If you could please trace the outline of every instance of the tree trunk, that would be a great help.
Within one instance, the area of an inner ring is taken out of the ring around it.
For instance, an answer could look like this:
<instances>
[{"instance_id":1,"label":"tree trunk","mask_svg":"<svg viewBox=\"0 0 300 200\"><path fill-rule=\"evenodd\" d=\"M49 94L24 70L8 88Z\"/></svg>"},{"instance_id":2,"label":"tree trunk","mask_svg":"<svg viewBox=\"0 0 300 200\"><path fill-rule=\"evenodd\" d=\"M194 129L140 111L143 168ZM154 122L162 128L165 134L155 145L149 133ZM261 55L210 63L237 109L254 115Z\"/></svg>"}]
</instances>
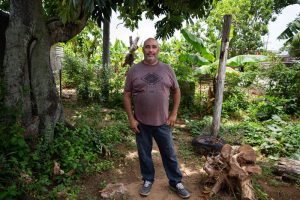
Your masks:
<instances>
[{"instance_id":1,"label":"tree trunk","mask_svg":"<svg viewBox=\"0 0 300 200\"><path fill-rule=\"evenodd\" d=\"M0 10L0 20L1 22L0 37L1 42L0 47L1 81L4 85L5 92L4 101L2 92L1 97L5 105L5 110L9 110L4 117L6 121L14 123L20 123L25 129L24 136L44 136L46 144L52 141L54 130L56 123L63 120L63 113L56 89L49 59L50 51L50 46L58 42L65 42L80 32L85 26L89 15L83 11L81 2L78 7L74 22L70 22L66 24L62 23L58 18L53 18L49 21L46 21L46 15L43 13L42 0L36 0L28 1L16 0L10 2L10 14L4 12ZM5 25L8 24L8 29Z\"/></svg>"},{"instance_id":2,"label":"tree trunk","mask_svg":"<svg viewBox=\"0 0 300 200\"><path fill-rule=\"evenodd\" d=\"M49 57L50 55L50 35L48 31L43 17L42 8L42 1L38 0L25 1L20 0L11 1L9 25L6 31L6 46L4 60L4 81L6 93L5 96L5 105L13 111L8 117L8 120L12 120L16 117L26 129L25 136L37 136L41 134L45 136L46 142L50 142L53 138L54 128L56 123L63 118L62 106L59 102L58 94L56 90L54 79L50 65Z\"/></svg>"},{"instance_id":3,"label":"tree trunk","mask_svg":"<svg viewBox=\"0 0 300 200\"><path fill-rule=\"evenodd\" d=\"M7 122L16 122L21 124L25 129L24 136L37 137L44 136L46 144L52 141L56 124L64 119L63 115L63 111L56 88L53 74L50 65L50 46L58 42L66 42L80 32L85 26L89 15L83 11L82 4L82 0L78 7L75 19L71 22L64 24L57 18L53 18L49 21L46 20L46 16L43 9L42 0L33 0L29 1L19 0L10 1L10 14L6 13L0 10L0 19L1 23L0 34L0 61L1 83L3 80L5 89L4 100L5 107L9 110L5 117ZM2 41L5 41L5 45L2 45Z\"/></svg>"},{"instance_id":4,"label":"tree trunk","mask_svg":"<svg viewBox=\"0 0 300 200\"><path fill-rule=\"evenodd\" d=\"M47 144L52 141L55 127L58 121L63 121L63 112L55 85L54 78L50 65L50 46L58 42L67 41L78 33L85 27L88 17L87 13L83 12L82 3L78 6L76 19L73 20L77 23L72 22L65 24L56 18L52 18L51 21L46 21L45 13L43 13L42 0L36 0L28 1L16 0L10 2L10 15L3 12L0 13L1 23L9 18L8 29L4 26L1 27L0 39L3 40L3 35L5 32L5 47L1 44L0 58L3 58L3 66L1 66L1 79L3 79L5 90L5 94L4 101L6 108L10 110L5 119L10 122L19 122L25 129L24 136L44 137Z\"/></svg>"},{"instance_id":5,"label":"tree trunk","mask_svg":"<svg viewBox=\"0 0 300 200\"><path fill-rule=\"evenodd\" d=\"M102 80L102 93L103 101L105 104L108 103L109 97L109 68L110 54L109 50L110 34L110 21L106 19L104 19L103 28L103 57L102 55L103 68L102 75L103 73Z\"/></svg>"}]
</instances>

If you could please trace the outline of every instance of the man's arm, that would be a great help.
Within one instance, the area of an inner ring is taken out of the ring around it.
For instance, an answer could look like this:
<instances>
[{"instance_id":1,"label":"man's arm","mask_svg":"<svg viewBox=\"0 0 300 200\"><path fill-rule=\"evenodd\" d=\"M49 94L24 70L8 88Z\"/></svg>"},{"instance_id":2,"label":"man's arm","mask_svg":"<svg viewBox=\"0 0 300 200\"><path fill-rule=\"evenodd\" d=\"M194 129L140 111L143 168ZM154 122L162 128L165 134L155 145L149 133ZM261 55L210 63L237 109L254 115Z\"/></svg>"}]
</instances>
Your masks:
<instances>
[{"instance_id":1,"label":"man's arm","mask_svg":"<svg viewBox=\"0 0 300 200\"><path fill-rule=\"evenodd\" d=\"M137 126L138 126L138 122L135 118L132 111L132 105L131 98L132 94L133 93L124 91L124 95L123 98L125 110L127 114L130 125L130 127L135 133L139 133L140 132Z\"/></svg>"},{"instance_id":2,"label":"man's arm","mask_svg":"<svg viewBox=\"0 0 300 200\"><path fill-rule=\"evenodd\" d=\"M180 102L181 95L180 88L176 88L174 91L173 98L173 108L167 121L167 124L170 126L174 126L177 118L177 114Z\"/></svg>"}]
</instances>

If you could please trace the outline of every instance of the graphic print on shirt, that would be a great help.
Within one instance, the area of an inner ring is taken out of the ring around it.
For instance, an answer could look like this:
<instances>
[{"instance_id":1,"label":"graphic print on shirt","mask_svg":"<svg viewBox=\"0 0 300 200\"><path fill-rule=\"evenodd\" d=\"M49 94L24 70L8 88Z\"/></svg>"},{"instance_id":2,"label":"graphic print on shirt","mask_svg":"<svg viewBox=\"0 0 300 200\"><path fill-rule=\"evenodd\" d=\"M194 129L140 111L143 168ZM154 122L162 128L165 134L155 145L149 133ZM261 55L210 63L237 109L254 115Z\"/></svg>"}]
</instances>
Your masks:
<instances>
[{"instance_id":1,"label":"graphic print on shirt","mask_svg":"<svg viewBox=\"0 0 300 200\"><path fill-rule=\"evenodd\" d=\"M154 85L162 80L162 77L161 77L155 73L149 73L147 74L141 78L141 79L149 85Z\"/></svg>"}]
</instances>

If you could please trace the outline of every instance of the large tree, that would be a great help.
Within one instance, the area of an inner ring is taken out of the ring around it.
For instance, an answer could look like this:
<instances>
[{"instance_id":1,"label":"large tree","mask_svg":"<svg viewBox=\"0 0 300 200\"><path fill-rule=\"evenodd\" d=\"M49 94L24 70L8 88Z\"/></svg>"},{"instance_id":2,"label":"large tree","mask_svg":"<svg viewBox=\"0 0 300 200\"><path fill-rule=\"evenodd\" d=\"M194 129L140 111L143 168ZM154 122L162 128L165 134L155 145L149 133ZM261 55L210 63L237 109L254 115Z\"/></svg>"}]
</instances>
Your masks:
<instances>
[{"instance_id":1,"label":"large tree","mask_svg":"<svg viewBox=\"0 0 300 200\"><path fill-rule=\"evenodd\" d=\"M41 134L45 136L46 141L52 141L55 124L63 119L62 107L60 103L49 61L50 49L51 45L68 40L80 32L84 27L88 18L88 13L84 12L82 4L78 6L76 11L73 16L75 23L69 23L65 24L57 17L47 18L43 6L43 1L39 0L24 1L22 0L12 0L10 4L9 14L5 14L5 18L2 18L8 25L5 31L5 50L1 67L3 71L3 78L5 93L4 104L10 111L6 116L8 121L18 120L26 129L26 134L37 136Z\"/></svg>"},{"instance_id":2,"label":"large tree","mask_svg":"<svg viewBox=\"0 0 300 200\"><path fill-rule=\"evenodd\" d=\"M261 35L267 34L267 27L268 23L272 17L272 12L273 0L260 0L262 1L254 0L224 0L216 3L214 8L211 12L208 18L207 22L210 30L216 33L221 34L222 23L221 22L223 14L231 14L232 18L233 36L230 43L230 48L229 52L231 56L239 55L247 53L253 53L258 49L263 46Z\"/></svg>"},{"instance_id":3,"label":"large tree","mask_svg":"<svg viewBox=\"0 0 300 200\"><path fill-rule=\"evenodd\" d=\"M213 7L214 7L206 21L209 27L209 30L217 34L219 39L221 34L222 26L222 16L226 14L232 14L232 20L233 36L230 43L230 48L229 52L231 56L239 55L247 53L253 53L264 46L261 37L261 36L266 34L268 31L268 24L270 20L274 20L276 19L273 15L273 13L280 13L282 9L289 5L296 3L299 0L224 0L220 1L215 1Z\"/></svg>"},{"instance_id":4,"label":"large tree","mask_svg":"<svg viewBox=\"0 0 300 200\"><path fill-rule=\"evenodd\" d=\"M192 17L201 17L207 14L211 4L212 0L204 0L200 1L188 0L173 1L167 0L151 0L143 1L121 0L66 0L62 1L56 0L9 0L0 0L0 19L1 23L0 34L0 68L1 82L4 84L5 94L3 99L5 107L11 112L6 114L6 119L10 122L19 122L26 130L26 135L44 136L47 142L52 141L55 126L59 121L63 121L63 112L55 85L53 76L49 60L50 46L58 42L66 42L81 31L85 26L88 19L91 15L100 23L105 19L109 19L113 9L118 9L126 23L130 19L131 23L126 25L135 26L143 13L146 13L146 17L151 19L155 16L165 15L166 16L155 25L158 31L157 37L167 37L172 35L176 29L180 28L183 21L188 20ZM10 12L4 12L5 8Z\"/></svg>"}]
</instances>

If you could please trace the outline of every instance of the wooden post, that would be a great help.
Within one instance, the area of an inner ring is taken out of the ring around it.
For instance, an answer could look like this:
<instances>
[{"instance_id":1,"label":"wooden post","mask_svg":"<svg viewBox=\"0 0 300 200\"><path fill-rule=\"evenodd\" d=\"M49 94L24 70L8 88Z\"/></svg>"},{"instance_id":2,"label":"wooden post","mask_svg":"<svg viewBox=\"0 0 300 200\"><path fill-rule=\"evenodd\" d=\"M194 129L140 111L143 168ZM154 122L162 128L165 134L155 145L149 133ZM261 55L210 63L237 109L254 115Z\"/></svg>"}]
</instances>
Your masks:
<instances>
[{"instance_id":1,"label":"wooden post","mask_svg":"<svg viewBox=\"0 0 300 200\"><path fill-rule=\"evenodd\" d=\"M214 107L213 116L212 132L213 136L217 136L218 133L220 128L221 115L223 96L225 77L227 56L227 54L229 43L230 28L232 15L224 15L224 21L222 33L222 41L220 55L219 60L219 64L217 82L216 90Z\"/></svg>"}]
</instances>

